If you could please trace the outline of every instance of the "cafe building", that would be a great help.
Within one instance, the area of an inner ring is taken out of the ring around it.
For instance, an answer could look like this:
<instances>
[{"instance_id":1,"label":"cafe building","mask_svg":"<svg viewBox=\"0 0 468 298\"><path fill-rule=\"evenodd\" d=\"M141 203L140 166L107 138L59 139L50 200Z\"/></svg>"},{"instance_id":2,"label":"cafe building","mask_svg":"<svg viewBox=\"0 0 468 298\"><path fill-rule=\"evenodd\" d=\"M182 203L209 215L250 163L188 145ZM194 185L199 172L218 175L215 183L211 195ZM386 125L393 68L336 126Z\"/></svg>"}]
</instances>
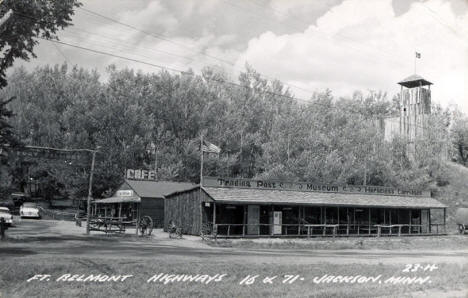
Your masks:
<instances>
[{"instance_id":1,"label":"cafe building","mask_svg":"<svg viewBox=\"0 0 468 298\"><path fill-rule=\"evenodd\" d=\"M165 196L175 192L183 191L194 188L197 185L190 183L166 181L156 181L154 171L146 170L138 170L128 169L126 173L126 179L111 197L94 201L92 205L92 214L94 217L117 218L127 222L136 222L144 216L150 216L153 221L155 227L162 227L164 220L164 202Z\"/></svg>"},{"instance_id":2,"label":"cafe building","mask_svg":"<svg viewBox=\"0 0 468 298\"><path fill-rule=\"evenodd\" d=\"M305 237L328 236L383 236L428 235L444 234L446 223L446 206L431 197L429 192L413 191L377 186L352 186L324 185L302 182L268 181L248 179L204 177L202 186L174 192L165 196L164 218L167 226L168 220L173 220L185 233L194 235L209 234L218 237Z\"/></svg>"}]
</instances>

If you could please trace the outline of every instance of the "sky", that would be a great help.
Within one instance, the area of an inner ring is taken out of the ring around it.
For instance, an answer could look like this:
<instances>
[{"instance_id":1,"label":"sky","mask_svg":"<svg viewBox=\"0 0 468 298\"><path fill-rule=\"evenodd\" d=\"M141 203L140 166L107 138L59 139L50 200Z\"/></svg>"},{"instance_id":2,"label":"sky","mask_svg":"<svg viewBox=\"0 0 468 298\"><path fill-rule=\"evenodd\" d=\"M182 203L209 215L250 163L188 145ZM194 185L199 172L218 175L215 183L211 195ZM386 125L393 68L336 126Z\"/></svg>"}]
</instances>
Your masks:
<instances>
[{"instance_id":1,"label":"sky","mask_svg":"<svg viewBox=\"0 0 468 298\"><path fill-rule=\"evenodd\" d=\"M354 91L380 90L388 92L390 98L399 91L398 82L416 72L434 84L431 88L433 101L445 107L456 107L468 115L468 0L260 0L82 0L83 4L73 18L74 25L59 33L60 40L67 43L165 67L184 71L191 68L198 74L203 67L214 65L223 67L234 82L247 63L267 78L281 80L299 100L308 100L315 91L331 90L335 96L351 96ZM159 72L160 68L50 42L42 40L36 50L37 58L26 62L18 61L15 66L23 65L29 69L45 64L66 63L99 70L105 79L105 68L112 63L119 68L128 67L146 72ZM421 59L415 59L415 52L421 53Z\"/></svg>"}]
</instances>

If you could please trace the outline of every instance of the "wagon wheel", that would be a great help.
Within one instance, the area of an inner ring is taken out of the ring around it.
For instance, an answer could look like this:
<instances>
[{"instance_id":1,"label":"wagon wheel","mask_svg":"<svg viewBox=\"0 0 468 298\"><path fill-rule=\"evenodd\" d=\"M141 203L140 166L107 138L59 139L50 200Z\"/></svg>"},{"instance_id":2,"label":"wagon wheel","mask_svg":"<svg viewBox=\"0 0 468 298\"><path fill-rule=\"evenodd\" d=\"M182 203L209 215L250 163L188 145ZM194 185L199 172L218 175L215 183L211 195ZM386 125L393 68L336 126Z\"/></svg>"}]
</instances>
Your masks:
<instances>
[{"instance_id":1,"label":"wagon wheel","mask_svg":"<svg viewBox=\"0 0 468 298\"><path fill-rule=\"evenodd\" d=\"M204 240L209 239L212 235L210 226L207 224L203 224L202 226L200 235L203 241Z\"/></svg>"},{"instance_id":2,"label":"wagon wheel","mask_svg":"<svg viewBox=\"0 0 468 298\"><path fill-rule=\"evenodd\" d=\"M145 216L141 218L138 224L138 229L141 235L151 235L153 228L153 221L150 216Z\"/></svg>"},{"instance_id":3,"label":"wagon wheel","mask_svg":"<svg viewBox=\"0 0 468 298\"><path fill-rule=\"evenodd\" d=\"M465 226L464 224L460 224L459 223L458 228L460 234L464 234L465 232Z\"/></svg>"}]
</instances>

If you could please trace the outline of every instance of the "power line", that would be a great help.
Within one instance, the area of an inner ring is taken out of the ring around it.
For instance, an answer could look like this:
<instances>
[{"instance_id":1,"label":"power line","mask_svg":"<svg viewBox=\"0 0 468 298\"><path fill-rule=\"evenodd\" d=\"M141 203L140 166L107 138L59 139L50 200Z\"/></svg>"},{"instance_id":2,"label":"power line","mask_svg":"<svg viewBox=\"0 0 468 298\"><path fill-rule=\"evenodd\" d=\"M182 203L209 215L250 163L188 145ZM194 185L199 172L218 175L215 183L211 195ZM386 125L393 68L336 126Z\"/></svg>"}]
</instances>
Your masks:
<instances>
[{"instance_id":1,"label":"power line","mask_svg":"<svg viewBox=\"0 0 468 298\"><path fill-rule=\"evenodd\" d=\"M464 39L458 34L458 30L451 25L446 21L441 18L440 17L437 12L436 12L432 9L423 3L418 3L428 11L430 16L442 25L449 29L454 35L462 41L466 43L467 41L468 40Z\"/></svg>"},{"instance_id":2,"label":"power line","mask_svg":"<svg viewBox=\"0 0 468 298\"><path fill-rule=\"evenodd\" d=\"M99 54L105 55L146 65L150 66L155 67L162 70L171 71L185 75L195 75L192 73L188 72L177 69L135 59L122 56L111 53L106 52L88 48L81 46L71 44L61 41L51 40L40 38L51 42L69 46ZM300 98L277 93L270 91L262 90L258 93L282 97L297 101L301 101L305 103L317 105L327 108L332 108L337 109L337 107L333 105L325 105L325 103L321 103L316 101L305 100ZM383 118L387 121L397 123L396 120L389 118L384 118L384 116L380 116L378 117L372 117L368 118L364 117L363 119L355 121L355 123L370 123L368 122L379 120ZM225 84L242 88L249 89L254 89L253 87L247 86L242 85L232 82L222 80L210 79L207 80L218 83ZM418 127L419 128L425 129L428 128L414 123L407 123L408 126ZM363 116L361 112L357 111L348 110L348 112L361 116Z\"/></svg>"},{"instance_id":3,"label":"power line","mask_svg":"<svg viewBox=\"0 0 468 298\"><path fill-rule=\"evenodd\" d=\"M65 55L60 49L57 44L51 42L51 43L62 56L67 64L70 64L66 56Z\"/></svg>"},{"instance_id":4,"label":"power line","mask_svg":"<svg viewBox=\"0 0 468 298\"><path fill-rule=\"evenodd\" d=\"M153 37L156 38L161 39L153 34L137 28L131 25L126 24L108 17L102 15L83 8L79 8L86 11L93 15L98 16L111 21L127 27ZM164 40L170 42L188 49L195 53L199 54L219 60L223 60L214 56L206 54L202 52L197 52L184 45L180 43L173 42L166 38L161 40ZM313 92L304 88L285 82L281 83L286 86L290 86L307 92ZM151 51L158 51L175 56L178 56L185 59L194 60L194 59L184 56L178 55L171 53L159 50L154 49ZM15 12L16 15L38 21L42 20L27 15ZM234 70L236 68L234 63L225 59L224 62L231 65ZM268 79L275 80L265 75L261 75ZM138 55L146 58L150 58L142 55ZM98 35L97 33L93 35Z\"/></svg>"},{"instance_id":5,"label":"power line","mask_svg":"<svg viewBox=\"0 0 468 298\"><path fill-rule=\"evenodd\" d=\"M138 63L158 68L163 70L167 70L183 74L190 74L189 72L157 64L143 61L111 53L82 46L72 44L61 41L49 39L38 37L39 39L46 40L50 42L57 43L92 52L113 57ZM267 93L278 96L285 97L298 101L309 102L309 100L299 98L282 94L275 93L270 91L263 91L260 93ZM251 88L247 86L242 86L242 85L227 81L222 81L211 79L209 80L213 81L217 81L219 83L229 84L244 88ZM33 19L37 21L42 21L36 18L15 12L18 15L22 17ZM288 84L282 83L286 85Z\"/></svg>"},{"instance_id":6,"label":"power line","mask_svg":"<svg viewBox=\"0 0 468 298\"><path fill-rule=\"evenodd\" d=\"M44 37L39 39L47 40L51 42L69 46L72 47L91 52L98 54L105 55L129 61L146 65L154 67L162 70L171 71L185 75L195 75L189 72L173 68L135 59L103 51L93 49L81 46L68 43L62 41L46 39ZM260 93L267 94L286 98L297 101L310 102L310 101L291 96L286 95L264 90L258 92ZM208 78L209 81L213 81L219 83L250 89L255 89L249 86L244 86L233 82Z\"/></svg>"},{"instance_id":7,"label":"power line","mask_svg":"<svg viewBox=\"0 0 468 298\"><path fill-rule=\"evenodd\" d=\"M151 48L133 45L128 45L128 43L116 38L101 34L90 32L81 28L76 28L71 27L73 28L68 28L70 29L77 32L75 36L79 36L79 32L83 32L89 35L91 35L99 37L106 39L110 41L114 41L114 45L115 44L122 46L127 46L127 48L141 49L153 52L157 52L176 57L181 58L192 61L194 61L194 59L186 56L176 54L171 52L158 49ZM72 32L67 31L67 34Z\"/></svg>"},{"instance_id":8,"label":"power line","mask_svg":"<svg viewBox=\"0 0 468 298\"><path fill-rule=\"evenodd\" d=\"M186 75L193 75L195 74L186 71L157 64L148 62L119 55L103 51L97 50L82 46L72 44L61 41L39 38L45 40L46 40L52 43L56 43L73 47L95 53L134 62L158 68L162 70L171 71L179 73ZM285 98L291 99L297 101L301 101L305 103L320 105L324 106L326 108L331 108L328 105L326 106L316 101L310 102L312 101L296 97L264 90L258 92L275 96L279 96ZM254 90L254 88L223 80L216 80L211 78L207 80L238 87L250 89ZM365 118L360 121L357 121L357 123L366 122L380 119L381 117L375 118ZM362 116L362 113L355 111L348 111L356 114ZM331 106L333 108L338 108L335 106Z\"/></svg>"},{"instance_id":9,"label":"power line","mask_svg":"<svg viewBox=\"0 0 468 298\"><path fill-rule=\"evenodd\" d=\"M98 54L105 55L146 65L157 68L162 70L171 71L185 75L194 75L193 73L152 63L115 54L72 44L61 41L45 39L46 38L39 38L50 42L65 45ZM330 106L320 102L307 100L300 98L277 93L270 91L264 90L260 90L259 93L272 95L290 99L296 101L301 101L305 103L317 105L327 108L333 108L338 109L335 105ZM218 83L225 84L242 88L249 89L254 89L254 88L229 81L219 80L208 78L208 80ZM370 118L363 118L355 123L361 123L378 120L382 117L372 117ZM355 111L347 111L361 116L362 116L362 113Z\"/></svg>"},{"instance_id":10,"label":"power line","mask_svg":"<svg viewBox=\"0 0 468 298\"><path fill-rule=\"evenodd\" d=\"M81 7L78 8L88 13L102 18L107 20L132 29L149 36L169 42L176 45L187 49L197 54L200 54L209 58L214 59L220 61L229 65L234 69L236 69L236 64L231 61L201 52L196 51L182 43L173 41L166 37L161 35L155 35L155 34L138 28L132 25L124 23L106 16ZM284 85L290 86L295 88L301 90L308 92L313 92L310 90L308 90L293 84L289 83L283 82ZM263 74L262 76L266 77L268 79L272 80L272 78Z\"/></svg>"},{"instance_id":11,"label":"power line","mask_svg":"<svg viewBox=\"0 0 468 298\"><path fill-rule=\"evenodd\" d=\"M88 10L89 9L79 8L82 10L92 15L97 16L109 21L113 22L131 29L156 38L161 39L160 36L155 36L151 33L140 29L133 26L108 17L98 13ZM288 86L304 91L308 92L313 93L312 91L287 82L282 82L282 84ZM220 60L222 60L227 63L231 65L235 70L236 66L232 62L209 55L204 55L206 56ZM166 38L162 38L162 40L165 40L193 51L193 50L186 46L181 43L172 42L172 41ZM160 51L170 55L180 57L185 59L194 60L185 56L178 55L159 50L154 51ZM260 75L265 77L270 80L274 80L270 77L265 75ZM336 66L342 66L337 64L332 61ZM147 58L151 58L146 56L138 55ZM205 53L195 52L199 54L203 54ZM87 30L81 30L85 32ZM99 35L98 33L93 35ZM331 38L328 35L327 38ZM92 33L88 32L90 34L94 34ZM308 101L307 99L303 101Z\"/></svg>"},{"instance_id":12,"label":"power line","mask_svg":"<svg viewBox=\"0 0 468 298\"><path fill-rule=\"evenodd\" d=\"M165 41L184 48L194 51L194 50L181 43L177 42L174 41L162 35L157 34L143 30L132 25L127 24L101 14L81 7L79 7L79 9L88 13L102 18L112 22L132 29L139 32L157 39ZM235 64L231 61L224 59L219 58L205 53L203 52L197 52L197 53L205 56L219 61L225 63L233 65Z\"/></svg>"},{"instance_id":13,"label":"power line","mask_svg":"<svg viewBox=\"0 0 468 298\"><path fill-rule=\"evenodd\" d=\"M44 37L39 39L47 40L51 42L69 46L98 54L105 55L129 61L146 65L157 68L162 70L171 71L185 75L189 75L193 76L195 74L188 72L152 63L115 54L103 51L92 49L85 47L72 44L61 41L45 39ZM296 97L290 96L283 94L276 93L271 91L263 90L255 90L262 94L267 94L281 97L289 99L296 101L301 101L304 103L320 105L326 108L336 108L336 106L330 106L314 101L314 102ZM233 82L221 80L217 80L212 78L207 79L214 82L237 87L254 90L254 88L247 86L242 85ZM368 119L364 118L356 123L361 123L370 121L373 119ZM354 113L362 116L362 114L358 112Z\"/></svg>"},{"instance_id":14,"label":"power line","mask_svg":"<svg viewBox=\"0 0 468 298\"><path fill-rule=\"evenodd\" d=\"M111 53L80 46L68 43L61 41L48 39L40 37L38 37L39 39L46 40L51 42L60 44L65 45L83 50L113 57L138 63L158 68L164 70L168 70L184 74L188 73L187 72L173 68L168 67L152 63L139 60L122 56Z\"/></svg>"}]
</instances>

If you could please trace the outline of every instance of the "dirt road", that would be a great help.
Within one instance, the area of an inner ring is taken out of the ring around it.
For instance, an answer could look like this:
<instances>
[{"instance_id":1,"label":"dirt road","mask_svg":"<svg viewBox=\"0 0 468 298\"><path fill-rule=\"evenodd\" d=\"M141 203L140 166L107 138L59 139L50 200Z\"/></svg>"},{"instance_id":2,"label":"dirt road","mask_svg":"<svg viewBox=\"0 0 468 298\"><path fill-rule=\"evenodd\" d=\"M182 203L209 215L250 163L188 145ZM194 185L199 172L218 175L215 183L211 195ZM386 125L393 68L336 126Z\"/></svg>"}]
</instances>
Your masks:
<instances>
[{"instance_id":1,"label":"dirt road","mask_svg":"<svg viewBox=\"0 0 468 298\"><path fill-rule=\"evenodd\" d=\"M9 241L0 244L0 256L9 257L17 257L38 255L51 256L69 256L108 258L143 258L160 259L189 260L200 261L206 259L217 261L238 261L254 263L267 263L271 262L289 264L315 264L324 262L336 264L357 263L374 264L383 263L423 263L431 262L464 264L468 262L468 248L464 250L359 250L317 250L295 249L258 249L226 248L214 247L207 245L197 238L188 236L181 240L177 239L169 239L166 234L161 231L156 231L154 237L150 238L137 237L132 233L128 233L124 236L108 236L101 234L84 235L84 228L75 227L73 223L37 220L23 220L20 225L8 230Z\"/></svg>"}]
</instances>

